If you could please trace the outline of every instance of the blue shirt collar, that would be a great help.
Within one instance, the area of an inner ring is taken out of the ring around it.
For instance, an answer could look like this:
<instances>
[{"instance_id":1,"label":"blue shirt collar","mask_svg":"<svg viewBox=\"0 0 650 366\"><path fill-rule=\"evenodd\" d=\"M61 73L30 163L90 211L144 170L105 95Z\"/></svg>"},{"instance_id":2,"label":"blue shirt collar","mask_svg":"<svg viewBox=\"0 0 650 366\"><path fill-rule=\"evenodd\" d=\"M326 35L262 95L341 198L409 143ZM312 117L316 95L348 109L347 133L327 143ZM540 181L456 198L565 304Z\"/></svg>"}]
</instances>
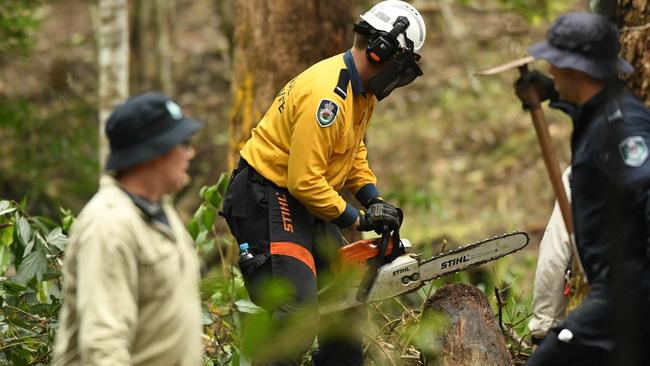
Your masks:
<instances>
[{"instance_id":1,"label":"blue shirt collar","mask_svg":"<svg viewBox=\"0 0 650 366\"><path fill-rule=\"evenodd\" d=\"M344 61L348 71L349 71L351 78L351 82L352 86L353 94L357 95L365 92L365 90L356 67L354 61L352 54L351 49L344 54Z\"/></svg>"}]
</instances>

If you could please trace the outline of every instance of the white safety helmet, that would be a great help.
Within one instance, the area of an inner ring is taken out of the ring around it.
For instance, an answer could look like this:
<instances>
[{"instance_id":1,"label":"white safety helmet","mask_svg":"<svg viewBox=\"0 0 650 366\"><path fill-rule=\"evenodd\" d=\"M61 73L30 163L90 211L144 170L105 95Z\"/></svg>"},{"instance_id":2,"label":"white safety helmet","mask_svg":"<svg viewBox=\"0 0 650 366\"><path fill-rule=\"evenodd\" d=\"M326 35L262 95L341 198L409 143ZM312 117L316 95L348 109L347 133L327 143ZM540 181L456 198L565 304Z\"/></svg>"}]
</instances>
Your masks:
<instances>
[{"instance_id":1,"label":"white safety helmet","mask_svg":"<svg viewBox=\"0 0 650 366\"><path fill-rule=\"evenodd\" d=\"M391 31L398 16L405 16L409 21L409 26L406 30L406 34L409 40L413 42L414 50L416 52L421 48L424 43L426 32L424 20L418 10L406 2L397 0L386 0L377 4L361 16L362 19L375 29L387 32ZM397 37L401 47L406 48L407 44L403 34L399 34Z\"/></svg>"}]
</instances>

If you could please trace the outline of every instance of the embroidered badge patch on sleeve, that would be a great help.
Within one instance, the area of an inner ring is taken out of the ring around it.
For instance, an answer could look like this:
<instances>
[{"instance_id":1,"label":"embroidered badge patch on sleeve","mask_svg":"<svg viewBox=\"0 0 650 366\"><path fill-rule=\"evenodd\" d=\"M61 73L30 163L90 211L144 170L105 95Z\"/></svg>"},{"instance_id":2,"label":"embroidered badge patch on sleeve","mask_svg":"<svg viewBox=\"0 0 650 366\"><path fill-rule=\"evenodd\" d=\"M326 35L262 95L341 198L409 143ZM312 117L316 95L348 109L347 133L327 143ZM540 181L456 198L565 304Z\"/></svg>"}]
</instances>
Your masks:
<instances>
[{"instance_id":1,"label":"embroidered badge patch on sleeve","mask_svg":"<svg viewBox=\"0 0 650 366\"><path fill-rule=\"evenodd\" d=\"M649 155L649 151L646 143L643 137L639 136L632 136L623 140L619 145L619 150L622 156L623 160L625 164L631 167L638 167L642 165L647 159Z\"/></svg>"},{"instance_id":2,"label":"embroidered badge patch on sleeve","mask_svg":"<svg viewBox=\"0 0 650 366\"><path fill-rule=\"evenodd\" d=\"M316 115L316 119L318 123L321 127L328 127L334 123L337 117L338 112L339 108L337 104L330 100L326 99L322 99L317 110Z\"/></svg>"}]
</instances>

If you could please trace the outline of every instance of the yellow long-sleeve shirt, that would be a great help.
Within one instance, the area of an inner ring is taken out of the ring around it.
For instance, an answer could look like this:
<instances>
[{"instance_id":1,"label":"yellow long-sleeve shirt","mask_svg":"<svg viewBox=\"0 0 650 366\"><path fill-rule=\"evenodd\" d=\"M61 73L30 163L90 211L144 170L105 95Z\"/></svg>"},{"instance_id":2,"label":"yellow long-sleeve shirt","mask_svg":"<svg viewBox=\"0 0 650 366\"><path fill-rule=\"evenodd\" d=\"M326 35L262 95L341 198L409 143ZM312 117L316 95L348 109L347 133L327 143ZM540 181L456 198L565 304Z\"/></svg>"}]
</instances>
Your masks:
<instances>
[{"instance_id":1,"label":"yellow long-sleeve shirt","mask_svg":"<svg viewBox=\"0 0 650 366\"><path fill-rule=\"evenodd\" d=\"M260 122L252 131L252 135L241 151L242 157L258 172L278 186L287 188L291 194L317 216L343 227L351 225L358 216L357 210L347 204L338 192L346 187L363 203L379 195L376 188L376 177L369 168L366 148L363 142L364 134L374 107L375 99L373 95L365 92L354 63L351 50L315 64L290 81L280 92Z\"/></svg>"}]
</instances>

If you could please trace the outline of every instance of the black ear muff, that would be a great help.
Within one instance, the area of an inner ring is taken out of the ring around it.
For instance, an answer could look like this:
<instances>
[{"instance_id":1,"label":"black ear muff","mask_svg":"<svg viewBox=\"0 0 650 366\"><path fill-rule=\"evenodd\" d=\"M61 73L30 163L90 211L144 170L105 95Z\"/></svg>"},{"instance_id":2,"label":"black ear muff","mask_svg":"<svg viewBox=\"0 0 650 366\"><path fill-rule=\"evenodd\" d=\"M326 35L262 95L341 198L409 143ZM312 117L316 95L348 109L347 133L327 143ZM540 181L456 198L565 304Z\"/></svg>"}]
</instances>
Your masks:
<instances>
[{"instance_id":1,"label":"black ear muff","mask_svg":"<svg viewBox=\"0 0 650 366\"><path fill-rule=\"evenodd\" d=\"M369 61L374 64L380 64L391 58L399 48L399 41L397 40L397 36L405 31L410 24L407 18L403 16L399 16L396 20L393 28L390 32L378 31L369 37L369 42L366 50L366 54Z\"/></svg>"},{"instance_id":2,"label":"black ear muff","mask_svg":"<svg viewBox=\"0 0 650 366\"><path fill-rule=\"evenodd\" d=\"M385 34L379 34L374 39L370 40L368 46L366 50L366 54L370 62L375 64L379 64L389 59L395 52L398 47L398 43L395 39L391 39Z\"/></svg>"}]
</instances>

